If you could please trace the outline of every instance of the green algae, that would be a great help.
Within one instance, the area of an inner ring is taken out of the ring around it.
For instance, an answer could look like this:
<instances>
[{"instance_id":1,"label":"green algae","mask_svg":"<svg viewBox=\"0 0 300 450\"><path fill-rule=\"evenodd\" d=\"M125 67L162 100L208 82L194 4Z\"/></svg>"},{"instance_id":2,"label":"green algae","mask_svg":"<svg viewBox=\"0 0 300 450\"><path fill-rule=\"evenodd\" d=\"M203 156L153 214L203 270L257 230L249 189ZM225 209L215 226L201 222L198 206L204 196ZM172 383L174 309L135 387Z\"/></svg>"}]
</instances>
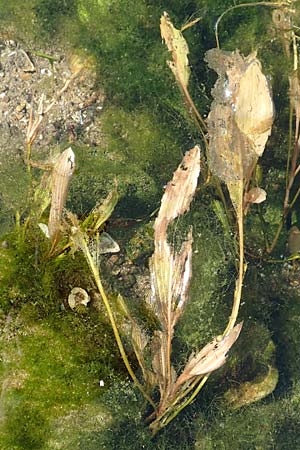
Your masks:
<instances>
[{"instance_id":1,"label":"green algae","mask_svg":"<svg viewBox=\"0 0 300 450\"><path fill-rule=\"evenodd\" d=\"M67 311L48 313L46 317L38 317L36 305L23 306L17 316L8 316L1 338L2 365L1 370L2 385L0 439L3 448L25 449L30 448L51 448L48 443L59 440L57 426L64 435L61 441L54 448L70 448L76 436L86 431L97 430L111 420L103 405L99 403L104 391L116 378L116 370L119 366L119 358L112 342L111 332L107 324L96 315L86 314L82 315ZM101 379L105 383L103 388L99 383Z\"/></svg>"},{"instance_id":2,"label":"green algae","mask_svg":"<svg viewBox=\"0 0 300 450\"><path fill-rule=\"evenodd\" d=\"M2 378L4 389L1 396L2 422L0 434L1 441L6 448L45 448L46 441L51 438L51 430L54 422L61 422L63 416L70 414L74 411L74 416L79 415L75 411L82 408L92 408L99 415L103 414L103 407L96 408L95 404L101 395L99 384L100 377L106 381L112 378L112 367L109 367L108 355L104 356L103 367L99 358L105 346L104 329L101 334L104 338L98 348L94 341L94 348L91 348L91 339L94 335L87 330L87 325L75 320L70 321L59 318L60 326L58 330L45 323L37 324L22 323L20 315L16 320L13 319L10 332L14 335L9 344L6 337L2 337L2 350L5 360L5 368L2 374ZM16 360L15 353L16 349L19 355ZM18 328L13 330L13 324ZM66 440L71 437L66 435ZM104 418L109 418L104 414Z\"/></svg>"},{"instance_id":3,"label":"green algae","mask_svg":"<svg viewBox=\"0 0 300 450\"><path fill-rule=\"evenodd\" d=\"M201 199L199 199L199 205L195 212L192 213L191 222L193 226L193 235L194 239L193 250L193 275L190 296L190 300L187 306L184 317L180 323L178 332L180 337L189 345L193 348L199 347L200 343L209 341L213 336L221 333L224 326L224 318L230 310L231 295L234 288L233 282L234 266L233 256L231 252L231 242L222 235L222 228L218 220L213 211L201 204Z\"/></svg>"}]
</instances>

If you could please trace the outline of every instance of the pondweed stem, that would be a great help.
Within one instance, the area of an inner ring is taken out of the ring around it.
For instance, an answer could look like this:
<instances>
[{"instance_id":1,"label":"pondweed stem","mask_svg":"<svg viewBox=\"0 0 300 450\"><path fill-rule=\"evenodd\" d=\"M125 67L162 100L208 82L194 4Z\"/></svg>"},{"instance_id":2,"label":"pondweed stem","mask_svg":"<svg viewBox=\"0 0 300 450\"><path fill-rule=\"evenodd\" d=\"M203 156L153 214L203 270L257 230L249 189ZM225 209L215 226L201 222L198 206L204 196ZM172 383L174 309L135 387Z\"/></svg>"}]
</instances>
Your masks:
<instances>
[{"instance_id":1,"label":"pondweed stem","mask_svg":"<svg viewBox=\"0 0 300 450\"><path fill-rule=\"evenodd\" d=\"M26 163L27 165L27 170L30 175L31 172L31 166L30 162L31 158L31 145L29 142L27 145Z\"/></svg>"},{"instance_id":2,"label":"pondweed stem","mask_svg":"<svg viewBox=\"0 0 300 450\"><path fill-rule=\"evenodd\" d=\"M234 298L231 315L227 326L223 334L225 337L234 326L238 315L240 305L242 290L244 275L245 271L244 260L244 236L243 213L243 186L244 185L240 184L239 189L239 200L237 204L237 219L238 223L239 245L239 272L235 290L234 294Z\"/></svg>"},{"instance_id":3,"label":"pondweed stem","mask_svg":"<svg viewBox=\"0 0 300 450\"><path fill-rule=\"evenodd\" d=\"M190 385L185 391L180 392L180 393L163 413L155 420L151 423L150 427L154 436L158 431L166 426L186 407L193 401L209 377L209 375L205 375L207 376L202 377L199 384L199 377L192 383ZM197 384L199 385L194 391L191 396L184 401L176 408L176 404L183 398L187 396L190 391L194 389Z\"/></svg>"},{"instance_id":4,"label":"pondweed stem","mask_svg":"<svg viewBox=\"0 0 300 450\"><path fill-rule=\"evenodd\" d=\"M104 304L111 324L118 347L122 358L127 370L133 381L144 397L151 405L154 409L156 408L155 404L151 398L144 389L137 379L131 367L124 349L118 330L111 308L100 278L99 271L94 262L87 245L85 239L81 238L81 242L80 245L85 257L92 272L98 289Z\"/></svg>"}]
</instances>

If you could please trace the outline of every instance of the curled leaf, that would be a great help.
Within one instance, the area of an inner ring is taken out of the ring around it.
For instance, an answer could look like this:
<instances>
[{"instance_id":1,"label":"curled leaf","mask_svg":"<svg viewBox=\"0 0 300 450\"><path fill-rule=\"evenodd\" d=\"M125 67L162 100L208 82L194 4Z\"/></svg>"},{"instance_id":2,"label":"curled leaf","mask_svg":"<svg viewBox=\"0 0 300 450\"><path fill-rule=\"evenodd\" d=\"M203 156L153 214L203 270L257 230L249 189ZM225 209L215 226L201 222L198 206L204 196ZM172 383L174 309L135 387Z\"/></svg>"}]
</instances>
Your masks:
<instances>
[{"instance_id":1,"label":"curled leaf","mask_svg":"<svg viewBox=\"0 0 300 450\"><path fill-rule=\"evenodd\" d=\"M70 181L75 169L75 156L71 146L60 155L53 168L51 178L51 205L48 224L48 228L51 241L54 242L58 241L61 225L62 213L66 200Z\"/></svg>"},{"instance_id":2,"label":"curled leaf","mask_svg":"<svg viewBox=\"0 0 300 450\"><path fill-rule=\"evenodd\" d=\"M215 338L208 344L195 356L190 359L183 372L178 379L177 384L181 384L196 376L208 374L221 367L226 361L229 351L239 336L243 323L243 322L238 324L223 337L221 339Z\"/></svg>"},{"instance_id":3,"label":"curled leaf","mask_svg":"<svg viewBox=\"0 0 300 450\"><path fill-rule=\"evenodd\" d=\"M250 189L244 196L244 203L246 204L253 203L258 204L264 202L266 199L267 194L266 194L265 190L262 189L258 187L257 187Z\"/></svg>"}]
</instances>

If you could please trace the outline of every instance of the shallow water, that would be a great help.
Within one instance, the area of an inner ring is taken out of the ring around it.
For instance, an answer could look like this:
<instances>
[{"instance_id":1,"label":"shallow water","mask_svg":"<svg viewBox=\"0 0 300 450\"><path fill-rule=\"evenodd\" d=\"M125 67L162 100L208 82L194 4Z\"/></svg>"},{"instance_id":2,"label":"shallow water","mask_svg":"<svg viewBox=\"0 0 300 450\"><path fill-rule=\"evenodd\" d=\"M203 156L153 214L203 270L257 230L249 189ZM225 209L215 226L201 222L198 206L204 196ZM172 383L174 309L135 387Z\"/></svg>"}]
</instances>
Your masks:
<instances>
[{"instance_id":1,"label":"shallow water","mask_svg":"<svg viewBox=\"0 0 300 450\"><path fill-rule=\"evenodd\" d=\"M32 160L51 163L56 154L72 145L76 160L66 206L83 221L95 205L104 199L117 183L119 201L105 229L120 246L120 254L104 256L100 265L105 287L114 300L120 291L131 309L150 334L157 325L154 318L142 306L149 284L148 259L153 251L153 222L164 188L187 150L199 143L202 150L202 166L198 192L187 216L173 224L168 240L179 248L189 226L193 226L193 275L189 302L176 330L173 346L174 367L180 372L190 354L224 331L230 314L235 286L237 259L236 222L226 189L208 176L204 140L166 63L171 56L161 42L158 20L165 9L177 28L200 16L201 20L182 33L189 44L191 73L189 89L196 106L205 119L209 113L216 74L203 59L206 51L216 46L214 27L217 19L232 2L210 1L153 2L126 0L121 2L68 0L58 1L33 0L4 2L0 0L0 77L0 128L0 309L2 329L0 340L2 389L0 399L0 447L8 450L101 449L287 449L300 447L299 408L299 368L300 271L297 259L286 262L289 227L299 221L298 198L290 208L271 256L267 251L280 225L286 191L286 164L289 141L289 121L292 117L292 143L298 117L289 112L289 72L291 65L287 43L292 33L272 21L272 9L265 7L239 8L228 13L219 24L220 47L228 51L239 50L245 56L255 50L270 84L276 111L272 132L249 187L261 186L267 193L267 200L259 205L251 204L245 219L245 260L248 266L244 282L239 318L244 320L243 330L225 365L211 376L194 403L182 412L152 440L143 418L151 412L128 379L103 308L83 256L67 254L59 259L46 258L49 245L36 223L48 221L50 194L42 180L44 169L33 168L29 171L26 161L28 150L25 142L32 107L35 119L41 113L41 98L44 93L44 111L54 97L55 105L45 117L30 150ZM92 306L72 311L67 304L68 292L79 285L90 293ZM297 192L299 182L297 176L290 191L290 203ZM128 342L125 346L134 368L138 366ZM56 97L77 70L78 75L61 95ZM297 13L284 19L299 27Z\"/></svg>"}]
</instances>

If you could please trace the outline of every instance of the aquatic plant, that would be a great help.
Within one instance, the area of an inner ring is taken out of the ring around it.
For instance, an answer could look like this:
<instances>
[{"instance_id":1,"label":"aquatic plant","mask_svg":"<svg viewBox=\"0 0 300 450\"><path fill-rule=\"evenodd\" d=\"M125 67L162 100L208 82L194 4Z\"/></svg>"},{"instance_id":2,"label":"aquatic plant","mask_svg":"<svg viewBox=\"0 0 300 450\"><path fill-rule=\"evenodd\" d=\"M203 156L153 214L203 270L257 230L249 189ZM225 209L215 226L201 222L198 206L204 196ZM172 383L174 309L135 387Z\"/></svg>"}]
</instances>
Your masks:
<instances>
[{"instance_id":1,"label":"aquatic plant","mask_svg":"<svg viewBox=\"0 0 300 450\"><path fill-rule=\"evenodd\" d=\"M254 211L252 204L264 201L266 194L259 186L257 171L254 167L263 149L273 116L271 97L268 87L264 92L260 90L266 80L261 72L260 62L254 54L244 57L237 52L224 52L219 49L213 49L207 53L206 59L210 67L218 73L218 80L213 92L213 102L208 119L204 121L197 109L188 88L190 70L186 52L187 46L182 35L186 30L186 26L179 30L173 29L174 41L169 37L169 43L172 53L178 44L183 53L182 64L178 67L173 60L170 66L182 93L184 101L201 131L199 138L203 143L202 160L206 154L210 170L202 169L209 190L217 176L226 186L220 184L213 202L213 208L221 222L232 253L239 260L233 311L226 327L224 317L218 321L218 328L224 323L225 332L177 366L172 350L175 325L186 320L183 314L187 301L190 278L192 237L191 232L187 232L182 244L173 247L168 240L173 219L166 222L163 218L171 212L162 208L155 223L155 251L150 263L153 293L148 305L154 325L149 327L139 318L134 318L130 307L120 295L116 299L104 290L100 266L99 245L104 224L112 212L118 198L116 191L101 204L85 219L78 219L73 215L56 214L56 228L59 238L55 242L55 251L51 252L54 261L62 266L76 248L82 250L104 301L108 306L108 314L113 320L120 351L135 382L152 406L148 408L150 426L154 433L170 423L183 408L192 402L210 374L225 362L229 348L238 336L240 329L235 323L239 308L246 265L243 254L244 222L247 214L248 225L255 224L252 235L261 232L258 217L247 213ZM198 448L218 448L232 442L242 446L245 435L245 421L247 417L257 431L260 425L255 417L261 411L266 414L266 424L271 424L275 408L271 403L234 413L226 406L226 416L215 408L216 420L208 419L208 414L200 413L201 428L205 427L206 438L202 442L200 436L197 444ZM142 126L135 130L138 112L125 112L114 107L113 116L109 107L105 113L107 135L119 133L128 145L128 153L133 147L138 161L140 144L151 128L151 114L147 115L147 128L142 136L139 132ZM270 370L262 377L241 383L241 390L230 389L231 399L242 394L244 402L231 401L239 406L262 398L276 387L278 371L270 365ZM34 203L30 212L36 224L51 203L50 182L51 175L45 174L34 194ZM292 24L286 19L290 12L276 7L290 2L259 2L274 7L274 24L279 23L277 39L282 39L285 49L290 49ZM260 315L269 321L270 308L274 308L275 301L267 303L260 290L253 300L254 307L245 306L252 312L243 316ZM297 145L291 145L290 163L294 168L288 172L286 193L292 189L289 183L296 184L296 176L299 172L297 165ZM295 130L298 122L298 83L296 75L291 93L292 116L295 115ZM260 446L272 440L267 434L276 433L275 427L266 425L265 436L255 441ZM173 204L173 185L169 184L163 199L164 206ZM170 278L175 281L171 284L175 293L172 297L163 286ZM131 343L137 360L132 363L132 353L127 356L123 350ZM251 93L244 94L240 86L250 84L257 86ZM251 118L249 127L249 109L243 109L243 103L247 102L251 96ZM125 130L129 127L132 135L137 134L136 141L128 139ZM130 398L129 389L120 387L120 395ZM293 200L285 211L283 224L294 205ZM257 112L263 112L259 119L266 122L267 126L257 125ZM286 339L293 340L293 346L297 348L297 338L288 333ZM255 94L260 94L262 103L269 107L264 109L256 99ZM294 360L295 348L288 353L289 362ZM167 27L172 30L170 19L164 14ZM281 428L288 426L281 413ZM144 166L146 171L149 159L146 154ZM115 156L118 151L117 139L114 143ZM289 408L286 400L277 404L285 404L285 412ZM251 246L249 246L247 259L249 264ZM293 367L293 376L296 381L297 371ZM233 428L236 441L229 433ZM122 169L123 162L113 169ZM299 248L291 242L290 249ZM182 166L177 174L184 175ZM253 84L254 79L260 80L258 85ZM235 110L238 104L242 115ZM202 335L198 331L197 344ZM60 204L66 203L62 195ZM139 364L140 371L133 370ZM236 420L239 432L234 428ZM120 126L116 131L115 121ZM288 311L288 303L283 307ZM45 254L50 255L47 247Z\"/></svg>"},{"instance_id":2,"label":"aquatic plant","mask_svg":"<svg viewBox=\"0 0 300 450\"><path fill-rule=\"evenodd\" d=\"M191 275L192 241L191 229L179 252L169 245L167 236L168 226L178 217L188 210L196 189L200 168L200 149L197 145L187 153L166 188L154 227L155 233L154 237L155 251L150 261L151 287L152 292L148 305L155 319L156 328L150 340L146 332L131 315L122 297L118 295L118 302L124 318L129 324L126 333L131 342L143 375L144 383L140 383L131 366L125 351L110 300L103 287L99 272L100 268L98 256L90 250L90 245L101 224L108 218L111 208L108 202L93 212L90 218L81 226L74 215L67 213L71 224L70 233L71 245L73 249L82 251L87 261L107 312L122 359L132 379L143 395L155 410L149 415L150 427L154 434L169 423L189 402L186 398L195 388L199 389L199 379L206 380L207 376L225 363L228 352L240 333L242 323L230 328L223 335L216 338L199 352L191 357L178 377L171 363L172 341L175 326L182 314L188 298L188 292ZM159 386L160 398L158 405L150 396ZM149 352L151 361L150 368L146 362ZM86 230L90 231L89 237Z\"/></svg>"}]
</instances>

